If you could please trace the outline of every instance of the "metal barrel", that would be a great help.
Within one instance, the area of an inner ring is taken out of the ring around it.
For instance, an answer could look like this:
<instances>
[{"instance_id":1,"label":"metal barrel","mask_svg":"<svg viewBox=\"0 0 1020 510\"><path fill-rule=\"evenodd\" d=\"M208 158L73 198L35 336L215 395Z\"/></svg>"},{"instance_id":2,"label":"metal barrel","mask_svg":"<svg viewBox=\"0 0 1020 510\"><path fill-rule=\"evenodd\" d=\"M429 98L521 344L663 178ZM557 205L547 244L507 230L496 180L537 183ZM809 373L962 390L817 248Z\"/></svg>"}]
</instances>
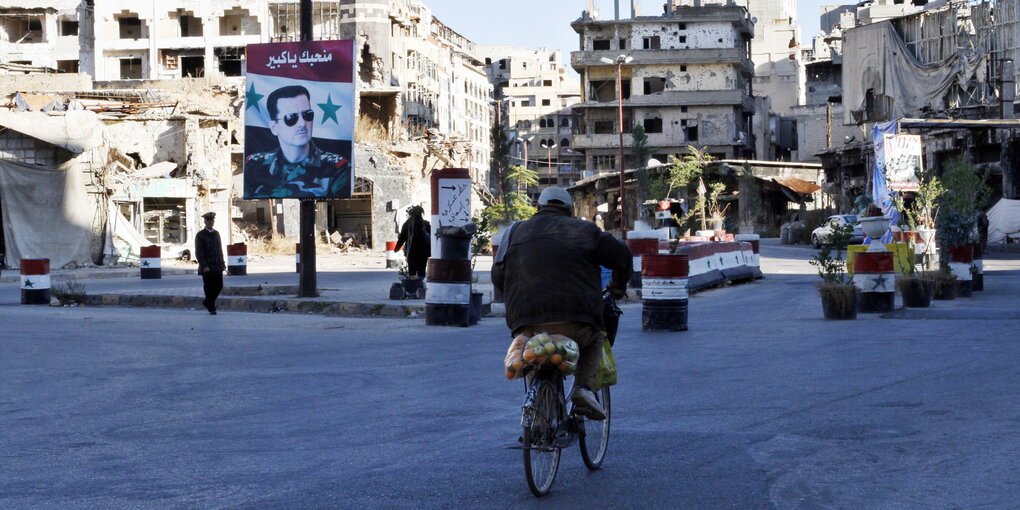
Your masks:
<instances>
[{"instance_id":1,"label":"metal barrel","mask_svg":"<svg viewBox=\"0 0 1020 510\"><path fill-rule=\"evenodd\" d=\"M42 304L49 305L51 297L50 260L46 258L40 259L21 259L20 263L21 299L21 304L33 305L36 304Z\"/></svg>"},{"instance_id":2,"label":"metal barrel","mask_svg":"<svg viewBox=\"0 0 1020 510\"><path fill-rule=\"evenodd\" d=\"M951 272L957 277L958 297L971 297L973 290L973 274L971 270L974 260L974 247L970 244L954 246L949 247L950 260L949 265Z\"/></svg>"},{"instance_id":3,"label":"metal barrel","mask_svg":"<svg viewBox=\"0 0 1020 510\"><path fill-rule=\"evenodd\" d=\"M161 247L157 245L145 246L140 248L140 275L141 279L161 279Z\"/></svg>"},{"instance_id":4,"label":"metal barrel","mask_svg":"<svg viewBox=\"0 0 1020 510\"><path fill-rule=\"evenodd\" d=\"M860 299L858 311L862 313L886 313L892 311L895 307L895 287L894 252L858 252L854 253L853 266L854 271L853 282L860 291Z\"/></svg>"},{"instance_id":5,"label":"metal barrel","mask_svg":"<svg viewBox=\"0 0 1020 510\"><path fill-rule=\"evenodd\" d=\"M688 285L689 263L687 254L662 254L652 253L642 255L642 330L647 331L683 331L688 329L688 304L689 300Z\"/></svg>"},{"instance_id":6,"label":"metal barrel","mask_svg":"<svg viewBox=\"0 0 1020 510\"><path fill-rule=\"evenodd\" d=\"M227 266L228 274L232 276L242 276L247 275L247 248L245 243L236 243L227 246Z\"/></svg>"},{"instance_id":7,"label":"metal barrel","mask_svg":"<svg viewBox=\"0 0 1020 510\"><path fill-rule=\"evenodd\" d=\"M426 325L433 326L460 326L465 327L471 324L470 312L472 287L471 280L472 273L470 260L453 260L430 258L427 263L426 272L426 282L425 315Z\"/></svg>"}]
</instances>

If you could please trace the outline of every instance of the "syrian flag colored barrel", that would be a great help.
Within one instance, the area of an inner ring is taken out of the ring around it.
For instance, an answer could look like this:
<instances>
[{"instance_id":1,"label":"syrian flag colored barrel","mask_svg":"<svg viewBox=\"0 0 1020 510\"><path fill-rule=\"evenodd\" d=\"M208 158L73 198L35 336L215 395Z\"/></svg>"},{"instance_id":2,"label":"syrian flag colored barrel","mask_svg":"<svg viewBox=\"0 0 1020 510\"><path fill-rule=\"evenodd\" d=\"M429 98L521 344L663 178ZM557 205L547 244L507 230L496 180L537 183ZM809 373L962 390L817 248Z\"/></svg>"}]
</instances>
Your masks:
<instances>
[{"instance_id":1,"label":"syrian flag colored barrel","mask_svg":"<svg viewBox=\"0 0 1020 510\"><path fill-rule=\"evenodd\" d=\"M426 272L426 280L425 315L426 325L435 326L460 326L465 327L470 325L470 315L472 284L472 275L471 264L470 260L457 260L430 258L427 263Z\"/></svg>"},{"instance_id":2,"label":"syrian flag colored barrel","mask_svg":"<svg viewBox=\"0 0 1020 510\"><path fill-rule=\"evenodd\" d=\"M20 262L21 300L21 304L38 304L49 305L51 297L50 260L45 259L22 259Z\"/></svg>"},{"instance_id":3,"label":"syrian flag colored barrel","mask_svg":"<svg viewBox=\"0 0 1020 510\"><path fill-rule=\"evenodd\" d=\"M232 276L242 276L247 275L247 246L243 243L236 243L227 246L227 258L228 256L227 266L228 274Z\"/></svg>"},{"instance_id":4,"label":"syrian flag colored barrel","mask_svg":"<svg viewBox=\"0 0 1020 510\"><path fill-rule=\"evenodd\" d=\"M984 271L982 247L981 243L972 243L973 251L972 291L984 291L983 280Z\"/></svg>"},{"instance_id":5,"label":"syrian flag colored barrel","mask_svg":"<svg viewBox=\"0 0 1020 510\"><path fill-rule=\"evenodd\" d=\"M398 268L400 265L400 255L397 253L396 248L397 242L393 241L387 241L386 244L386 268Z\"/></svg>"},{"instance_id":6,"label":"syrian flag colored barrel","mask_svg":"<svg viewBox=\"0 0 1020 510\"><path fill-rule=\"evenodd\" d=\"M659 242L658 238L635 238L638 232L631 232L629 237L626 242L633 256L633 270L630 283L629 284L631 288L642 288L642 255L647 254L656 254L659 250Z\"/></svg>"},{"instance_id":7,"label":"syrian flag colored barrel","mask_svg":"<svg viewBox=\"0 0 1020 510\"><path fill-rule=\"evenodd\" d=\"M689 293L688 288L689 260L687 254L663 254L651 253L642 255L642 330L647 331L684 331L688 329L688 307Z\"/></svg>"},{"instance_id":8,"label":"syrian flag colored barrel","mask_svg":"<svg viewBox=\"0 0 1020 510\"><path fill-rule=\"evenodd\" d=\"M974 249L972 244L952 246L949 247L950 260L949 265L951 273L956 276L958 288L958 297L971 297L973 290L973 279L972 266L974 262Z\"/></svg>"},{"instance_id":9,"label":"syrian flag colored barrel","mask_svg":"<svg viewBox=\"0 0 1020 510\"><path fill-rule=\"evenodd\" d=\"M853 281L855 285L860 291L859 313L884 313L892 311L895 307L895 285L894 252L858 252L854 254L853 265L854 272Z\"/></svg>"},{"instance_id":10,"label":"syrian flag colored barrel","mask_svg":"<svg viewBox=\"0 0 1020 510\"><path fill-rule=\"evenodd\" d=\"M144 246L140 248L140 275L141 279L161 279L161 247L157 245L152 245L148 246Z\"/></svg>"},{"instance_id":11,"label":"syrian flag colored barrel","mask_svg":"<svg viewBox=\"0 0 1020 510\"><path fill-rule=\"evenodd\" d=\"M299 273L301 272L301 250L300 243L295 243L295 254L296 272Z\"/></svg>"}]
</instances>

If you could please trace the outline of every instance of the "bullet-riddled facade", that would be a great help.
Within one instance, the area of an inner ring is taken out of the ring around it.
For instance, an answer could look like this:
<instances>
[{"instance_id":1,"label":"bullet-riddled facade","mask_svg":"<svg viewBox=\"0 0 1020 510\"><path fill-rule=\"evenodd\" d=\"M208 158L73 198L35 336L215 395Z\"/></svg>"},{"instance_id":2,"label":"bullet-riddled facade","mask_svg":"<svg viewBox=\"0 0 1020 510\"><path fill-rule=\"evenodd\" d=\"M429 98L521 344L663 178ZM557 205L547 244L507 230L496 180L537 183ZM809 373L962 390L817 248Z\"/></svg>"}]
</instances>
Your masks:
<instances>
[{"instance_id":1,"label":"bullet-riddled facade","mask_svg":"<svg viewBox=\"0 0 1020 510\"><path fill-rule=\"evenodd\" d=\"M754 153L751 123L754 107L752 92L753 65L750 58L753 24L746 8L732 5L699 7L667 5L663 15L603 21L586 14L571 24L580 37L582 47L571 54L571 65L581 75L582 102L574 107L581 117L580 131L574 138L575 149L585 152L587 170L612 170L617 168L618 125L616 64L604 63L603 58L615 61L622 55L634 59L622 66L623 125L625 153L632 144L631 129L642 124L648 137L648 145L655 149L654 157L661 159L685 152L687 146L707 147L709 152L721 159L752 158ZM624 164L630 169L648 163L627 160Z\"/></svg>"}]
</instances>

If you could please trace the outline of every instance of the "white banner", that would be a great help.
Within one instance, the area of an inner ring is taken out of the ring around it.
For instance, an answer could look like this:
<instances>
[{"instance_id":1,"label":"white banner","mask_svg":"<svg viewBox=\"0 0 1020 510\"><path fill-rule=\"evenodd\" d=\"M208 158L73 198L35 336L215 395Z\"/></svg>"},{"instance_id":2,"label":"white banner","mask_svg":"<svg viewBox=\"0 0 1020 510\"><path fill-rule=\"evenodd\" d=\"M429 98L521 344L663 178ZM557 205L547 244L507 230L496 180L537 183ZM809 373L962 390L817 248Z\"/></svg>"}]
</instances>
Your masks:
<instances>
[{"instance_id":1,"label":"white banner","mask_svg":"<svg viewBox=\"0 0 1020 510\"><path fill-rule=\"evenodd\" d=\"M887 178L887 188L891 191L915 191L919 189L920 182L916 174L922 171L922 161L923 147L920 135L896 134L898 135L885 135L885 170Z\"/></svg>"}]
</instances>

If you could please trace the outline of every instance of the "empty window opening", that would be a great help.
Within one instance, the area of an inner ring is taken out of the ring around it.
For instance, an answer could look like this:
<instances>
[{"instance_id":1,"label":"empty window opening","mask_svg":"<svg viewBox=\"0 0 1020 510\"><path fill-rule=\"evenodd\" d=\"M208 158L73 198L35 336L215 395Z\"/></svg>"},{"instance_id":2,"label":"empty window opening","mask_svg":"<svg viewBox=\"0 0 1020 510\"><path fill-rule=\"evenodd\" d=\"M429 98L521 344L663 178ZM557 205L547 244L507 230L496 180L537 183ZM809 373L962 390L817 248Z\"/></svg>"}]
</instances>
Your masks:
<instances>
[{"instance_id":1,"label":"empty window opening","mask_svg":"<svg viewBox=\"0 0 1020 510\"><path fill-rule=\"evenodd\" d=\"M61 19L59 23L59 36L77 36L79 33L79 21L73 20Z\"/></svg>"},{"instance_id":2,"label":"empty window opening","mask_svg":"<svg viewBox=\"0 0 1020 510\"><path fill-rule=\"evenodd\" d=\"M686 137L688 142L694 142L698 141L698 126L687 126L685 132L686 130Z\"/></svg>"},{"instance_id":3,"label":"empty window opening","mask_svg":"<svg viewBox=\"0 0 1020 510\"><path fill-rule=\"evenodd\" d=\"M647 118L643 120L643 125L646 133L663 133L663 122L661 118Z\"/></svg>"},{"instance_id":4,"label":"empty window opening","mask_svg":"<svg viewBox=\"0 0 1020 510\"><path fill-rule=\"evenodd\" d=\"M650 49L655 50L660 49L660 36L651 36L649 37L643 37L643 49Z\"/></svg>"},{"instance_id":5,"label":"empty window opening","mask_svg":"<svg viewBox=\"0 0 1020 510\"><path fill-rule=\"evenodd\" d=\"M143 79L142 62L142 58L120 58L120 79Z\"/></svg>"},{"instance_id":6,"label":"empty window opening","mask_svg":"<svg viewBox=\"0 0 1020 510\"><path fill-rule=\"evenodd\" d=\"M594 39L592 42L592 47L594 51L606 50L610 50L610 39Z\"/></svg>"},{"instance_id":7,"label":"empty window opening","mask_svg":"<svg viewBox=\"0 0 1020 510\"><path fill-rule=\"evenodd\" d=\"M549 87L553 86L553 81L551 80L543 80L543 86L545 87Z\"/></svg>"},{"instance_id":8,"label":"empty window opening","mask_svg":"<svg viewBox=\"0 0 1020 510\"><path fill-rule=\"evenodd\" d=\"M542 99L542 103L541 101L542 106L551 106L551 100L549 99Z\"/></svg>"},{"instance_id":9,"label":"empty window opening","mask_svg":"<svg viewBox=\"0 0 1020 510\"><path fill-rule=\"evenodd\" d=\"M645 95L661 93L664 92L666 83L665 78L657 77L644 78L644 93Z\"/></svg>"},{"instance_id":10,"label":"empty window opening","mask_svg":"<svg viewBox=\"0 0 1020 510\"><path fill-rule=\"evenodd\" d=\"M687 28L686 23L679 23L678 28L679 26L679 30L686 30Z\"/></svg>"},{"instance_id":11,"label":"empty window opening","mask_svg":"<svg viewBox=\"0 0 1020 510\"><path fill-rule=\"evenodd\" d=\"M597 102L607 102L617 100L616 84L616 80L593 80L590 82L591 88L591 100ZM622 91L623 99L630 99L630 80L622 80Z\"/></svg>"},{"instance_id":12,"label":"empty window opening","mask_svg":"<svg viewBox=\"0 0 1020 510\"><path fill-rule=\"evenodd\" d=\"M680 37L679 35L678 42L681 44L686 44L687 42L687 38L685 35L681 35Z\"/></svg>"},{"instance_id":13,"label":"empty window opening","mask_svg":"<svg viewBox=\"0 0 1020 510\"><path fill-rule=\"evenodd\" d=\"M58 72L65 73L79 73L79 60L57 60L57 68Z\"/></svg>"},{"instance_id":14,"label":"empty window opening","mask_svg":"<svg viewBox=\"0 0 1020 510\"><path fill-rule=\"evenodd\" d=\"M44 43L44 34L42 30L42 16L2 16L0 19L0 41L8 42L18 44Z\"/></svg>"},{"instance_id":15,"label":"empty window opening","mask_svg":"<svg viewBox=\"0 0 1020 510\"><path fill-rule=\"evenodd\" d=\"M686 106L681 106L681 112L683 113L687 113L688 111L688 107Z\"/></svg>"},{"instance_id":16,"label":"empty window opening","mask_svg":"<svg viewBox=\"0 0 1020 510\"><path fill-rule=\"evenodd\" d=\"M261 30L260 24L255 16L252 16L248 10L237 7L232 8L232 9L225 11L219 22L220 34L225 36L234 35L259 35Z\"/></svg>"},{"instance_id":17,"label":"empty window opening","mask_svg":"<svg viewBox=\"0 0 1020 510\"><path fill-rule=\"evenodd\" d=\"M143 214L144 236L151 242L155 244L182 244L188 241L188 233L186 229L186 198L161 198L143 198Z\"/></svg>"},{"instance_id":18,"label":"empty window opening","mask_svg":"<svg viewBox=\"0 0 1020 510\"><path fill-rule=\"evenodd\" d=\"M560 122L560 126L563 127L570 127L571 123L569 118L562 118Z\"/></svg>"},{"instance_id":19,"label":"empty window opening","mask_svg":"<svg viewBox=\"0 0 1020 510\"><path fill-rule=\"evenodd\" d=\"M611 134L615 133L614 128L615 123L612 121L593 121L593 134Z\"/></svg>"},{"instance_id":20,"label":"empty window opening","mask_svg":"<svg viewBox=\"0 0 1020 510\"><path fill-rule=\"evenodd\" d=\"M119 39L140 39L147 38L145 23L139 18L137 14L130 13L127 11L122 11L122 14L117 15L117 19L119 27Z\"/></svg>"},{"instance_id":21,"label":"empty window opening","mask_svg":"<svg viewBox=\"0 0 1020 510\"><path fill-rule=\"evenodd\" d=\"M205 60L204 56L181 56L180 61L181 73L183 77L200 78L205 76Z\"/></svg>"},{"instance_id":22,"label":"empty window opening","mask_svg":"<svg viewBox=\"0 0 1020 510\"><path fill-rule=\"evenodd\" d=\"M685 65L681 65L680 67L680 71L683 72L687 72L687 66Z\"/></svg>"},{"instance_id":23,"label":"empty window opening","mask_svg":"<svg viewBox=\"0 0 1020 510\"><path fill-rule=\"evenodd\" d=\"M593 157L593 162L594 170L611 170L616 169L616 157L609 155L600 155Z\"/></svg>"},{"instance_id":24,"label":"empty window opening","mask_svg":"<svg viewBox=\"0 0 1020 510\"><path fill-rule=\"evenodd\" d=\"M507 60L505 59L503 59L499 61L499 69L502 70L506 70L507 68Z\"/></svg>"},{"instance_id":25,"label":"empty window opening","mask_svg":"<svg viewBox=\"0 0 1020 510\"><path fill-rule=\"evenodd\" d=\"M564 148L570 147L571 143L569 139L567 138L562 138L560 142L560 146Z\"/></svg>"},{"instance_id":26,"label":"empty window opening","mask_svg":"<svg viewBox=\"0 0 1020 510\"><path fill-rule=\"evenodd\" d=\"M243 72L245 56L245 47L223 47L221 48L214 48L214 56L217 58L219 71L224 76L243 76Z\"/></svg>"},{"instance_id":27,"label":"empty window opening","mask_svg":"<svg viewBox=\"0 0 1020 510\"><path fill-rule=\"evenodd\" d=\"M627 40L622 38L620 38L618 44L619 44L618 48L621 50L625 50L627 47Z\"/></svg>"},{"instance_id":28,"label":"empty window opening","mask_svg":"<svg viewBox=\"0 0 1020 510\"><path fill-rule=\"evenodd\" d=\"M539 127L541 128L545 128L547 127L547 123L545 118L541 118L539 121Z\"/></svg>"},{"instance_id":29,"label":"empty window opening","mask_svg":"<svg viewBox=\"0 0 1020 510\"><path fill-rule=\"evenodd\" d=\"M178 18L181 37L203 37L203 26L201 18L196 17L192 12L183 10L178 10L176 14Z\"/></svg>"}]
</instances>

